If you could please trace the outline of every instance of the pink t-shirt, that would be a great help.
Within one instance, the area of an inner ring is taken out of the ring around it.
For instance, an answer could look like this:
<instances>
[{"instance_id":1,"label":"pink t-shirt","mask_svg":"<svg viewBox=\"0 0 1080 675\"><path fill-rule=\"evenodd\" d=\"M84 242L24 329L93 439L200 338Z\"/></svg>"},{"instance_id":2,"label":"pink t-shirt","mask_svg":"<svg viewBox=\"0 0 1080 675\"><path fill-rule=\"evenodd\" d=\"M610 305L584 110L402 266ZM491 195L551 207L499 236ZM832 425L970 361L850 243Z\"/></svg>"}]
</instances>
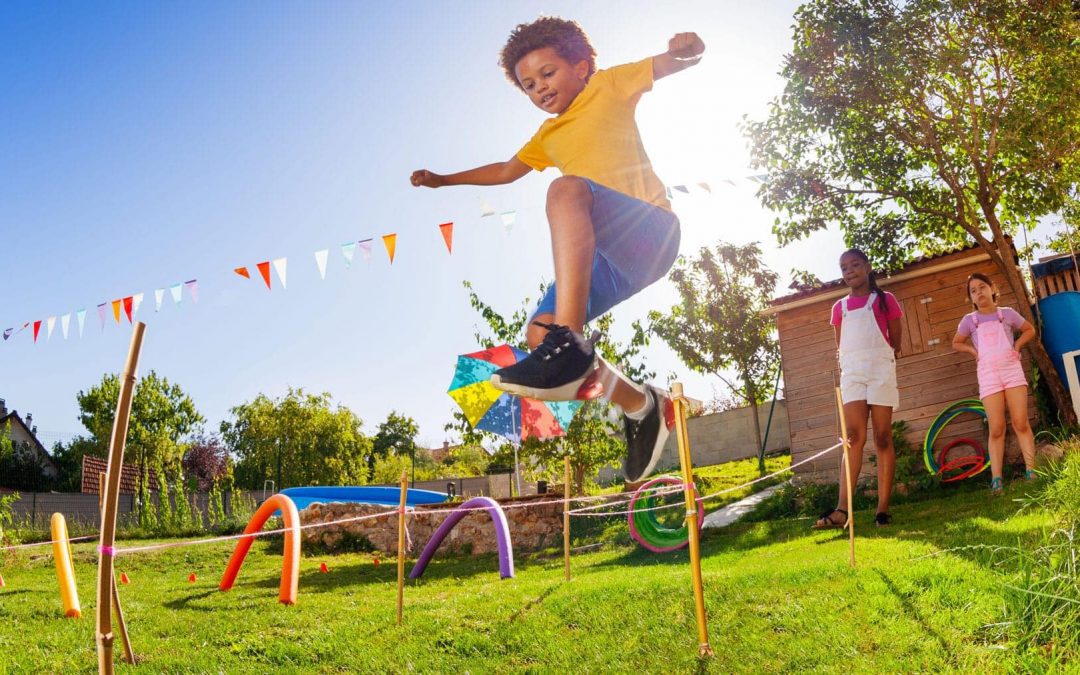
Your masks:
<instances>
[{"instance_id":1,"label":"pink t-shirt","mask_svg":"<svg viewBox=\"0 0 1080 675\"><path fill-rule=\"evenodd\" d=\"M1013 309L1008 307L999 307L1006 329L1006 333L1010 345L1014 344L1014 331L1020 331L1026 320ZM970 337L974 347L978 349L976 325L974 319L974 311L963 317L957 328L957 334L966 337ZM989 322L998 322L997 311L989 313L978 313L978 325Z\"/></svg>"},{"instance_id":2,"label":"pink t-shirt","mask_svg":"<svg viewBox=\"0 0 1080 675\"><path fill-rule=\"evenodd\" d=\"M884 294L886 309L881 308L879 299L876 295L873 310L875 318L885 340L889 343L888 325L889 321L903 317L903 311L899 303L893 294L889 292L878 292ZM861 297L847 296L847 302L848 312L864 308L871 295ZM841 325L842 317L842 310L841 305L844 299L840 299L833 305L832 310L830 324L834 326Z\"/></svg>"}]
</instances>

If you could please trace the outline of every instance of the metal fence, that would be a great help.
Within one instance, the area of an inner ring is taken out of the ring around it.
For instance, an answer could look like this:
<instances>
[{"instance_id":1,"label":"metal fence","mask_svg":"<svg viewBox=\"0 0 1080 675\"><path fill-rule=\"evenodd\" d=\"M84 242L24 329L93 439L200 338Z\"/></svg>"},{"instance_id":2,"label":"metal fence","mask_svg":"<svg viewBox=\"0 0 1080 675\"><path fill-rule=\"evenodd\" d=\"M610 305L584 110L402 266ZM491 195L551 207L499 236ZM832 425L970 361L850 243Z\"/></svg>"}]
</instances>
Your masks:
<instances>
[{"instance_id":1,"label":"metal fence","mask_svg":"<svg viewBox=\"0 0 1080 675\"><path fill-rule=\"evenodd\" d=\"M93 494L71 493L33 493L19 492L20 497L11 504L15 523L28 525L35 529L48 529L52 513L62 513L69 525L76 524L96 528L100 527L99 497ZM118 498L118 521L133 518L136 511L136 495L120 494ZM194 508L201 512L204 518L208 516L209 498L208 493L194 493L188 495ZM222 505L226 516L232 516L232 493L222 493ZM158 504L158 493L154 492L151 497Z\"/></svg>"}]
</instances>

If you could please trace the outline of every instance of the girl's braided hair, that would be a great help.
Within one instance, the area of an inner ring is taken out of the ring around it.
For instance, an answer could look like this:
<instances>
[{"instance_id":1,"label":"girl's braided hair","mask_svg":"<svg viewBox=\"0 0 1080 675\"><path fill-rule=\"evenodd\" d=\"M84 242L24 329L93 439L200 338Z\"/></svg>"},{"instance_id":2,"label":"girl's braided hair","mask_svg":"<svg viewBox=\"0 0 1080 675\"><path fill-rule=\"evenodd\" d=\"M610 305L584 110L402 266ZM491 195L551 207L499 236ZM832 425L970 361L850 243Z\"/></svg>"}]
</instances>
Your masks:
<instances>
[{"instance_id":1,"label":"girl's braided hair","mask_svg":"<svg viewBox=\"0 0 1080 675\"><path fill-rule=\"evenodd\" d=\"M854 255L862 260L869 267L868 282L870 290L877 293L880 310L883 312L887 311L887 304L885 296L877 284L875 273L867 255L861 249L855 248L851 248L842 253L841 258L846 255Z\"/></svg>"},{"instance_id":2,"label":"girl's braided hair","mask_svg":"<svg viewBox=\"0 0 1080 675\"><path fill-rule=\"evenodd\" d=\"M543 16L530 23L520 24L515 27L500 53L499 62L508 80L522 90L514 71L517 64L525 55L535 50L550 47L562 58L573 65L585 59L589 67L588 74L590 78L596 69L595 60L596 52L590 43L587 35L577 22L557 17Z\"/></svg>"}]
</instances>

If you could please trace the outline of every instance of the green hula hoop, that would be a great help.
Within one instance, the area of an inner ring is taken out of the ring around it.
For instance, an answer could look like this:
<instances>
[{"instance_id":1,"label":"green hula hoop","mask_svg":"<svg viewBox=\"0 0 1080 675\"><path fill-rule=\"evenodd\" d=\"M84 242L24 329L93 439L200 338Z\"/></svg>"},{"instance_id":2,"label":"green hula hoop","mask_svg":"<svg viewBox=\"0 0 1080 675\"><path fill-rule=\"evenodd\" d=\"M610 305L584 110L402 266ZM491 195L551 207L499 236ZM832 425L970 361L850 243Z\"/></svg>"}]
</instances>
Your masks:
<instances>
[{"instance_id":1,"label":"green hula hoop","mask_svg":"<svg viewBox=\"0 0 1080 675\"><path fill-rule=\"evenodd\" d=\"M973 413L986 418L986 412L981 400L973 398L968 398L951 404L938 414L930 426L924 439L923 448L923 458L927 469L931 474L938 475L941 470L934 455L933 447L941 431L955 418L966 413Z\"/></svg>"}]
</instances>

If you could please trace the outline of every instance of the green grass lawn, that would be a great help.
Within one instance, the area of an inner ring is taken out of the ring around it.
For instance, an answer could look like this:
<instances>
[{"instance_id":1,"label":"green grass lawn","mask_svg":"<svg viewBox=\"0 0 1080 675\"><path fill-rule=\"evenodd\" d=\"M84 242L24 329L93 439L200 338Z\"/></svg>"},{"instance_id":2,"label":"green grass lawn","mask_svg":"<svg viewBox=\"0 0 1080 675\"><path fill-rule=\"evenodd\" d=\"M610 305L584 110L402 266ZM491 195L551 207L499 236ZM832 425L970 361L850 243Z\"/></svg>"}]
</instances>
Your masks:
<instances>
[{"instance_id":1,"label":"green grass lawn","mask_svg":"<svg viewBox=\"0 0 1080 675\"><path fill-rule=\"evenodd\" d=\"M687 553L656 555L628 545L573 557L574 580L565 583L560 553L518 557L516 579L499 580L494 556L464 559L437 556L422 581L407 583L404 626L395 626L396 572L392 559L376 567L369 553L304 558L298 604L289 608L276 602L280 560L261 542L254 545L234 590L225 594L216 589L232 546L215 544L120 556L117 567L132 579L120 592L141 669L175 672L376 672L645 671L770 672L800 670L875 672L954 670L988 672L1047 667L1049 661L1013 653L1003 621L1005 588L1017 572L986 548L1037 539L1048 520L1044 513L1020 510L1015 499L1025 487L1016 485L1003 498L992 498L985 490L961 489L939 499L897 506L893 528L873 529L868 512L859 514L856 569L847 565L847 537L837 531L810 533L808 519L755 523L704 533L703 568L713 659L698 660ZM0 569L8 585L0 591L0 672L85 672L97 669L93 634L94 544L77 544L75 563L84 616L81 620L63 619L51 555L43 548L6 556ZM331 572L318 572L324 560Z\"/></svg>"}]
</instances>

